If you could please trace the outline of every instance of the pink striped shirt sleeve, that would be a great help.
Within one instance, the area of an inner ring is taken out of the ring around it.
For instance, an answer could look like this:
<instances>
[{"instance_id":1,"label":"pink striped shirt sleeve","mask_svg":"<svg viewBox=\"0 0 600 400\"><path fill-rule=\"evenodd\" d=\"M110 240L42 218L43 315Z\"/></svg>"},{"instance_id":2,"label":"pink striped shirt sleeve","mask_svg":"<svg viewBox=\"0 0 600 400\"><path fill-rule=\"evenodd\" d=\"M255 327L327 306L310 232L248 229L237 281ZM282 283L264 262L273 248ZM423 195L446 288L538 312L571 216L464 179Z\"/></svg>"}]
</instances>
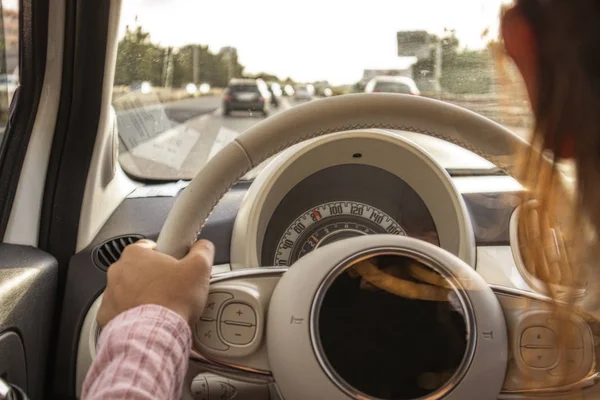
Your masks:
<instances>
[{"instance_id":1,"label":"pink striped shirt sleeve","mask_svg":"<svg viewBox=\"0 0 600 400\"><path fill-rule=\"evenodd\" d=\"M186 373L191 345L191 331L186 321L178 314L166 308L156 305L144 305L127 311L117 316L103 329L98 342L96 357L85 379L82 392L82 399L87 400L123 399L177 399L181 397L183 381Z\"/></svg>"}]
</instances>

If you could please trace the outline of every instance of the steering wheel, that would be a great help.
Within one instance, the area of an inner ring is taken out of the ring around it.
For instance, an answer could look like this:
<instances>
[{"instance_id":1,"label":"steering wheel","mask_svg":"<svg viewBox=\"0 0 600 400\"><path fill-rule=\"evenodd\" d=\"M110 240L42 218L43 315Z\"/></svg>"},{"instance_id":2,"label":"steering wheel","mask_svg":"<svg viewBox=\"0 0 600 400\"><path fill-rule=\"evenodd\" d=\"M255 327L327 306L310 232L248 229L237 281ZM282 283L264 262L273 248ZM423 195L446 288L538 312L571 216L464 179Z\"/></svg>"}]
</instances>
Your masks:
<instances>
[{"instance_id":1,"label":"steering wheel","mask_svg":"<svg viewBox=\"0 0 600 400\"><path fill-rule=\"evenodd\" d=\"M371 365L348 368L340 364L335 341L319 328L329 326L327 318L342 318L334 306L333 293L342 284L340 280L355 278L352 288L374 296L393 295L401 300L406 291L398 287L409 281L419 287L423 282L432 284L453 299L454 311L461 315L466 341L457 363L442 382L422 385L429 387L428 398L466 399L495 399L502 389L507 371L509 336L507 330L520 328L507 323L499 295L471 267L445 250L421 241L401 236L375 235L344 240L318 249L302 258L289 268L258 268L234 271L213 276L205 314L194 328L194 359L208 369L224 375L255 382L274 382L285 399L385 398L389 395L407 399L424 395L399 388L382 375L380 383L368 370L378 370L376 358ZM205 221L221 198L239 178L271 156L297 143L331 133L356 129L383 128L416 132L442 139L468 149L510 173L514 170L514 155L529 148L526 142L500 125L473 112L442 102L421 97L390 94L357 94L317 100L275 115L254 126L226 146L206 164L178 198L163 227L157 242L159 251L180 259L197 239ZM400 279L397 274L378 268L378 262L384 259L396 263L417 263L425 278L420 281L414 278ZM356 342L347 351L375 348L373 343ZM397 359L390 362L405 363L410 360ZM531 391L523 378L522 387ZM391 353L393 348L398 343L389 343Z\"/></svg>"},{"instance_id":2,"label":"steering wheel","mask_svg":"<svg viewBox=\"0 0 600 400\"><path fill-rule=\"evenodd\" d=\"M270 117L253 126L226 146L206 164L178 198L165 223L158 239L158 250L178 258L183 257L194 242L204 223L218 202L234 183L261 162L295 144L331 133L349 130L377 128L402 130L420 133L442 139L470 150L510 173L514 169L515 155L527 149L529 144L502 126L471 111L439 101L417 96L378 93L374 94L357 94L321 99L298 106Z\"/></svg>"}]
</instances>

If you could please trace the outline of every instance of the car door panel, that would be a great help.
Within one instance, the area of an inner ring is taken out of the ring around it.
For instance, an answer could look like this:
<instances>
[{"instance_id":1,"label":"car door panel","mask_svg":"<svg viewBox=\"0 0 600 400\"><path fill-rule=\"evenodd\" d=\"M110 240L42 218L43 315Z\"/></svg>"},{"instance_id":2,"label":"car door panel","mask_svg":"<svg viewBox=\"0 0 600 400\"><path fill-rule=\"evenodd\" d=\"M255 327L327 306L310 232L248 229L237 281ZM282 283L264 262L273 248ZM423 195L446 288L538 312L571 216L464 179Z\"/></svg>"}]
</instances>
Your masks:
<instances>
[{"instance_id":1,"label":"car door panel","mask_svg":"<svg viewBox=\"0 0 600 400\"><path fill-rule=\"evenodd\" d=\"M51 333L56 291L58 265L55 258L37 248L3 243L0 247L0 376L10 383L20 386L33 400L46 398L43 393L46 375L48 347Z\"/></svg>"}]
</instances>

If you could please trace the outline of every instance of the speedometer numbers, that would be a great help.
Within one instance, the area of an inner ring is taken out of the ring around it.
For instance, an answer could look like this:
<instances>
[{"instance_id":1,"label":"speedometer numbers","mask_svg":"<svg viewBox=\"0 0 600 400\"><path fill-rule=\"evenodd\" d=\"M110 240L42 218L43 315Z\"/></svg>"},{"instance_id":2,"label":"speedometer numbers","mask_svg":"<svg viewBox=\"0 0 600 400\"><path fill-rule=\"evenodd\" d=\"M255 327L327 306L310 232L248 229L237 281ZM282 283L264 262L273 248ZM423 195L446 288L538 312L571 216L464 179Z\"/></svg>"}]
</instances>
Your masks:
<instances>
[{"instance_id":1,"label":"speedometer numbers","mask_svg":"<svg viewBox=\"0 0 600 400\"><path fill-rule=\"evenodd\" d=\"M379 209L362 203L349 201L339 201L322 204L304 212L289 226L279 241L273 265L288 266L309 252L330 243L356 236L385 233L389 234L406 235L404 229L391 217Z\"/></svg>"}]
</instances>

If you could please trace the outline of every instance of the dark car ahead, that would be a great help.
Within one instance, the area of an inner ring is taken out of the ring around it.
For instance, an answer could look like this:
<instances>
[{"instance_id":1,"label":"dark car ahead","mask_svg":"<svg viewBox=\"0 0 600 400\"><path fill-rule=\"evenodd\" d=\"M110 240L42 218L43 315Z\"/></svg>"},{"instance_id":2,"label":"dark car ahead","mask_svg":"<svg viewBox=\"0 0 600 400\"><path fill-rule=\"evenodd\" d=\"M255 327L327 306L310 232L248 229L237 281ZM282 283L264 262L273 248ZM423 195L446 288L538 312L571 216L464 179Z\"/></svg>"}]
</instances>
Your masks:
<instances>
[{"instance_id":1,"label":"dark car ahead","mask_svg":"<svg viewBox=\"0 0 600 400\"><path fill-rule=\"evenodd\" d=\"M256 111L261 112L265 115L269 114L272 96L266 83L260 79L234 79L229 84L224 93L223 104L223 111L224 115L228 115L233 111Z\"/></svg>"}]
</instances>

